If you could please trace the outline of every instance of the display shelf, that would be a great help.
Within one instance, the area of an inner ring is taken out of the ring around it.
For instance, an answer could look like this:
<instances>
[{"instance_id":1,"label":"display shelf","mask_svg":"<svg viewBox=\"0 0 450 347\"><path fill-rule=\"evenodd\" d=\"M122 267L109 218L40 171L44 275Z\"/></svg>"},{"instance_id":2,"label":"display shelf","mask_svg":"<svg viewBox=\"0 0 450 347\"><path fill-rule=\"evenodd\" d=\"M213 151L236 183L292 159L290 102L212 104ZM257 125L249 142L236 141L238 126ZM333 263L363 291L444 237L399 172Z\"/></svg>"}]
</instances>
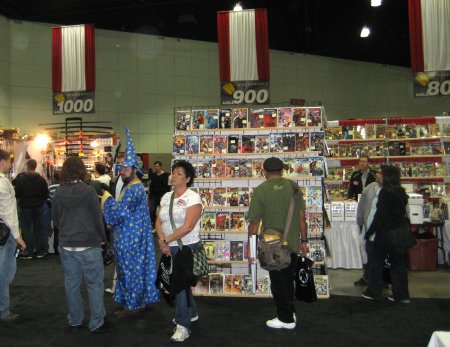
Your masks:
<instances>
[{"instance_id":1,"label":"display shelf","mask_svg":"<svg viewBox=\"0 0 450 347\"><path fill-rule=\"evenodd\" d=\"M440 154L438 154L434 155L431 154L427 155L409 155L391 156L387 156L384 158L389 159L400 159L409 158L413 159L426 158L441 158L448 157L448 155Z\"/></svg>"},{"instance_id":2,"label":"display shelf","mask_svg":"<svg viewBox=\"0 0 450 347\"><path fill-rule=\"evenodd\" d=\"M326 139L325 137L325 141L330 144L348 144L366 142L384 142L384 139L382 138L374 138L364 139L360 138L354 139Z\"/></svg>"},{"instance_id":3,"label":"display shelf","mask_svg":"<svg viewBox=\"0 0 450 347\"><path fill-rule=\"evenodd\" d=\"M247 211L249 207L247 206L213 206L207 205L209 206L204 206L204 211L212 211L210 212L219 211Z\"/></svg>"},{"instance_id":4,"label":"display shelf","mask_svg":"<svg viewBox=\"0 0 450 347\"><path fill-rule=\"evenodd\" d=\"M231 297L250 298L270 298L273 296L269 294L219 294L197 293L193 293L194 296L214 297Z\"/></svg>"},{"instance_id":5,"label":"display shelf","mask_svg":"<svg viewBox=\"0 0 450 347\"><path fill-rule=\"evenodd\" d=\"M432 136L434 137L429 137L409 138L393 138L385 139L386 142L398 142L402 141L409 142L439 142L443 137L438 136Z\"/></svg>"},{"instance_id":6,"label":"display shelf","mask_svg":"<svg viewBox=\"0 0 450 347\"><path fill-rule=\"evenodd\" d=\"M222 134L231 133L241 133L244 131L249 134L253 132L269 133L272 132L310 132L321 131L322 127L320 126L312 126L310 127L276 127L254 128L231 128L201 129L179 130L175 130L175 135L185 135L193 133L199 133L203 134L212 133Z\"/></svg>"},{"instance_id":7,"label":"display shelf","mask_svg":"<svg viewBox=\"0 0 450 347\"><path fill-rule=\"evenodd\" d=\"M290 156L288 155L295 156L299 155L304 156L319 156L321 152L317 151L302 151L300 152L276 152L254 153L224 153L212 154L214 153L206 154L175 154L176 157L180 159L187 158L193 158L198 157L202 158L207 157L215 158L220 157L229 157L244 158L260 156L266 159L268 155L285 156L283 155Z\"/></svg>"},{"instance_id":8,"label":"display shelf","mask_svg":"<svg viewBox=\"0 0 450 347\"><path fill-rule=\"evenodd\" d=\"M248 260L238 261L231 261L223 260L225 261L213 260L208 260L208 264L249 264Z\"/></svg>"}]
</instances>

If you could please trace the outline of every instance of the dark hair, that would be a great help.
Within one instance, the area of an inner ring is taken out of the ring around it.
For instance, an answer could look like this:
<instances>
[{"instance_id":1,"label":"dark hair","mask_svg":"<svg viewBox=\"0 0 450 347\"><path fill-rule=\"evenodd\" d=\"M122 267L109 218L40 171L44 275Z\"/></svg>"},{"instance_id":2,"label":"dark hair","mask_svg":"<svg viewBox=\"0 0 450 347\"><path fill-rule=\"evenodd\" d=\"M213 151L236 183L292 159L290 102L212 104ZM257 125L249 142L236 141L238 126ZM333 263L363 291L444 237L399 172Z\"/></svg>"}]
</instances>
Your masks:
<instances>
[{"instance_id":1,"label":"dark hair","mask_svg":"<svg viewBox=\"0 0 450 347\"><path fill-rule=\"evenodd\" d=\"M99 173L100 175L104 175L106 171L106 169L104 165L100 163L96 163L95 166L95 171Z\"/></svg>"},{"instance_id":2,"label":"dark hair","mask_svg":"<svg viewBox=\"0 0 450 347\"><path fill-rule=\"evenodd\" d=\"M365 154L361 154L358 159L365 158L366 158L368 162L370 162L370 158L369 155Z\"/></svg>"},{"instance_id":3,"label":"dark hair","mask_svg":"<svg viewBox=\"0 0 450 347\"><path fill-rule=\"evenodd\" d=\"M192 164L184 160L179 160L175 161L172 167L172 172L176 169L178 168L182 168L187 178L190 178L189 183L188 181L186 186L191 187L194 181L196 174L195 170Z\"/></svg>"},{"instance_id":4,"label":"dark hair","mask_svg":"<svg viewBox=\"0 0 450 347\"><path fill-rule=\"evenodd\" d=\"M59 182L61 172L58 170L57 170L53 172L53 181L55 182Z\"/></svg>"},{"instance_id":5,"label":"dark hair","mask_svg":"<svg viewBox=\"0 0 450 347\"><path fill-rule=\"evenodd\" d=\"M35 170L37 166L37 164L36 160L32 159L29 159L26 164L27 168L30 170Z\"/></svg>"},{"instance_id":6,"label":"dark hair","mask_svg":"<svg viewBox=\"0 0 450 347\"><path fill-rule=\"evenodd\" d=\"M71 156L73 157L69 157L64 161L61 172L61 184L66 184L78 180L84 181L85 177L87 173L87 170L84 163L80 157L76 156Z\"/></svg>"},{"instance_id":7,"label":"dark hair","mask_svg":"<svg viewBox=\"0 0 450 347\"><path fill-rule=\"evenodd\" d=\"M154 165L158 164L158 165L162 166L162 165L161 161L156 161L155 160Z\"/></svg>"},{"instance_id":8,"label":"dark hair","mask_svg":"<svg viewBox=\"0 0 450 347\"><path fill-rule=\"evenodd\" d=\"M2 149L0 149L0 160L8 160L10 157L10 153Z\"/></svg>"},{"instance_id":9,"label":"dark hair","mask_svg":"<svg viewBox=\"0 0 450 347\"><path fill-rule=\"evenodd\" d=\"M396 186L401 187L400 179L401 173L401 171L399 167L392 165L384 165L386 166L382 166L381 171L382 177L383 187L387 187Z\"/></svg>"}]
</instances>

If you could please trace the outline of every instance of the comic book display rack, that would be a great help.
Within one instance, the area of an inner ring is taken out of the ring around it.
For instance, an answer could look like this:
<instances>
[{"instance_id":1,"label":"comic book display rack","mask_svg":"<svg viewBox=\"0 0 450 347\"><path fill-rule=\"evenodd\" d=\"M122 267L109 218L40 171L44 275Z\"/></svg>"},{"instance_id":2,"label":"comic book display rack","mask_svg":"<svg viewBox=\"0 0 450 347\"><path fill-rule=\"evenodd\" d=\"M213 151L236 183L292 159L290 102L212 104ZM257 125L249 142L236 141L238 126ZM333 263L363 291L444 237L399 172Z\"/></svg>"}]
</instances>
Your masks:
<instances>
[{"instance_id":1,"label":"comic book display rack","mask_svg":"<svg viewBox=\"0 0 450 347\"><path fill-rule=\"evenodd\" d=\"M322 106L298 107L232 108L202 107L175 108L175 129L173 141L173 152L174 160L184 159L192 163L196 169L197 177L192 188L198 192L201 197L204 208L201 224L202 237L209 260L210 271L209 275L201 279L194 290L195 295L214 296L270 297L270 286L268 273L257 265L249 265L247 249L254 250L250 253L255 254L256 242L250 241L250 248L247 244L247 214L252 195L253 189L264 181L262 166L265 159L270 156L280 157L284 163L283 176L296 181L302 189L307 207L308 236L310 252L309 257L315 260L316 268L315 280L318 297L329 297L329 286L324 263L325 249L323 234L323 180L325 165L323 156L324 146L324 134L322 126L325 113Z\"/></svg>"}]
</instances>

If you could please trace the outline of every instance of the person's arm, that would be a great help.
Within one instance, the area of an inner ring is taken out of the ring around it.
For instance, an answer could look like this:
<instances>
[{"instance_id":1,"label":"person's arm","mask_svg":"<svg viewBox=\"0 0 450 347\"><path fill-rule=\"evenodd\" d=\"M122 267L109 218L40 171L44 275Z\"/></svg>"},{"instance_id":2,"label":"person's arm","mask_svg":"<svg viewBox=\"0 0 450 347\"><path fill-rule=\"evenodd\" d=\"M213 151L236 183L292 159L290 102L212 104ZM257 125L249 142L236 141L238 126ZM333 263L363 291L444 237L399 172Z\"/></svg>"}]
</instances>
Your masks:
<instances>
[{"instance_id":1,"label":"person's arm","mask_svg":"<svg viewBox=\"0 0 450 347\"><path fill-rule=\"evenodd\" d=\"M374 233L382 230L385 223L390 218L389 214L390 206L388 199L384 190L382 188L378 197L377 205L377 209L375 213L373 221L366 233L366 238Z\"/></svg>"},{"instance_id":2,"label":"person's arm","mask_svg":"<svg viewBox=\"0 0 450 347\"><path fill-rule=\"evenodd\" d=\"M163 254L168 255L170 254L170 247L168 243L166 243L165 237L163 232L162 227L161 221L158 212L157 218L155 224L155 228L158 238L158 243L161 250Z\"/></svg>"},{"instance_id":3,"label":"person's arm","mask_svg":"<svg viewBox=\"0 0 450 347\"><path fill-rule=\"evenodd\" d=\"M171 234L165 238L168 244L179 239L183 237L193 230L200 218L202 213L202 209L203 209L201 204L197 204L191 206L186 209L186 215L185 219L184 224L179 227Z\"/></svg>"},{"instance_id":4,"label":"person's arm","mask_svg":"<svg viewBox=\"0 0 450 347\"><path fill-rule=\"evenodd\" d=\"M354 196L355 195L353 182L354 176L354 174L352 174L350 178L348 188L347 199L355 200Z\"/></svg>"},{"instance_id":5,"label":"person's arm","mask_svg":"<svg viewBox=\"0 0 450 347\"><path fill-rule=\"evenodd\" d=\"M21 236L19 229L18 217L17 210L17 206L15 201L11 197L11 189L13 189L5 177L0 177L0 217L9 228L11 233L16 241L17 245L22 249L26 249L26 245Z\"/></svg>"},{"instance_id":6,"label":"person's arm","mask_svg":"<svg viewBox=\"0 0 450 347\"><path fill-rule=\"evenodd\" d=\"M358 202L357 209L357 214L356 218L357 224L360 228L361 231L365 223L364 216L364 211L366 210L368 202L368 190L364 189Z\"/></svg>"},{"instance_id":7,"label":"person's arm","mask_svg":"<svg viewBox=\"0 0 450 347\"><path fill-rule=\"evenodd\" d=\"M300 254L306 256L307 252L307 232L306 219L306 215L305 210L301 210L300 213L300 220L299 222L301 239L300 246Z\"/></svg>"}]
</instances>

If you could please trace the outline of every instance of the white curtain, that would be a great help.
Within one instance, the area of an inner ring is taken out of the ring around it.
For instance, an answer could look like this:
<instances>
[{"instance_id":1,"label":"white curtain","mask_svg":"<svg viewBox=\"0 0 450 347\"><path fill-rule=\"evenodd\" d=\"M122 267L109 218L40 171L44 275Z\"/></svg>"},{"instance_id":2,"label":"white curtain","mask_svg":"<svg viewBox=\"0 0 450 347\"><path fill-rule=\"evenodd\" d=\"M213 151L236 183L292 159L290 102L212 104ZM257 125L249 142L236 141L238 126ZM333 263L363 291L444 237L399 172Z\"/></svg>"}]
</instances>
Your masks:
<instances>
[{"instance_id":1,"label":"white curtain","mask_svg":"<svg viewBox=\"0 0 450 347\"><path fill-rule=\"evenodd\" d=\"M79 26L62 27L62 91L77 91L86 90L85 69L85 29L84 25Z\"/></svg>"}]
</instances>

